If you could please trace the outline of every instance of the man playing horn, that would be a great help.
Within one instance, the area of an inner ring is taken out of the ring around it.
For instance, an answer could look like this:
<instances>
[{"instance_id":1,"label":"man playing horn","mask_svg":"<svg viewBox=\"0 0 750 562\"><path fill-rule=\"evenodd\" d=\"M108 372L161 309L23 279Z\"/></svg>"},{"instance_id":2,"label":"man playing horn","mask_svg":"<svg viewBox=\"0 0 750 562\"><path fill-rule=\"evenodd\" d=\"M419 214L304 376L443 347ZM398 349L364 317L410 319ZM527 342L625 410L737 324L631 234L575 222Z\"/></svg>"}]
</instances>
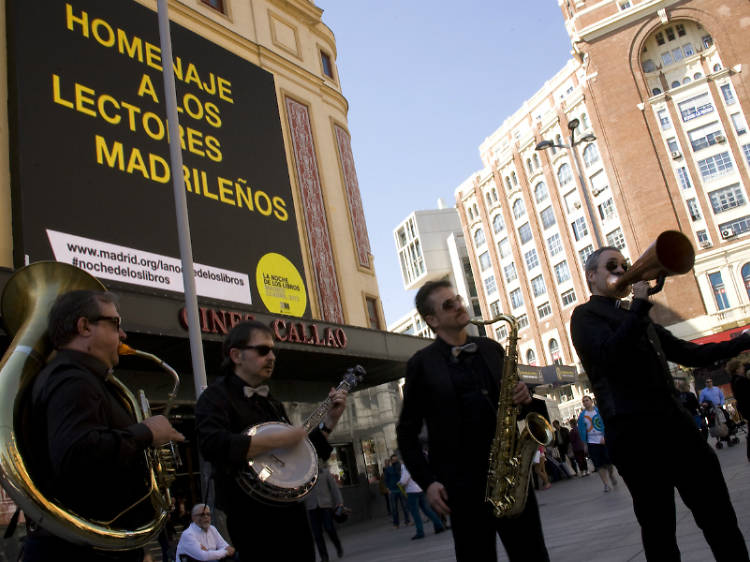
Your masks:
<instances>
[{"instance_id":1,"label":"man playing horn","mask_svg":"<svg viewBox=\"0 0 750 562\"><path fill-rule=\"evenodd\" d=\"M150 447L185 439L164 416L152 416L139 424L120 399L120 395L107 379L119 361L118 346L125 337L115 295L107 292L77 290L62 294L56 300L49 314L48 334L58 353L36 377L31 398L31 450L38 487L55 500L78 515L100 521L109 521L144 496L145 458L143 452ZM143 551L105 552L67 542L64 538L56 537L32 522L24 548L24 561L63 560L143 560ZM117 518L119 526L136 528L143 520L142 509L151 511L148 500Z\"/></svg>"},{"instance_id":2,"label":"man playing horn","mask_svg":"<svg viewBox=\"0 0 750 562\"><path fill-rule=\"evenodd\" d=\"M681 560L676 538L674 488L678 490L684 502L691 510L717 560L726 561L748 560L748 554L716 455L700 434L690 414L682 407L676 394L667 361L689 366L706 366L718 360L731 357L750 347L750 336L745 334L727 342L699 345L678 339L664 328L649 319L649 284L645 280L632 284L633 299L629 309L618 300L628 294L628 287L619 291L615 284L628 268L627 261L616 247L603 247L590 254L585 266L586 278L592 297L574 310L571 320L571 338L595 392L600 413L604 421L607 448L615 465L631 493L636 516L640 525L646 557L649 561L670 561Z\"/></svg>"},{"instance_id":3,"label":"man playing horn","mask_svg":"<svg viewBox=\"0 0 750 562\"><path fill-rule=\"evenodd\" d=\"M315 562L315 549L304 502L272 503L259 501L245 493L235 480L238 472L247 466L247 460L277 448L292 447L307 436L304 427L293 427L273 435L257 434L251 437L242 433L246 428L270 421L289 422L284 406L270 394L267 384L273 373L276 355L273 333L267 325L255 320L237 324L225 338L223 345L224 360L222 364L223 375L203 392L196 405L196 427L200 449L205 459L212 464L217 507L226 513L228 533L242 560L287 560ZM320 426L309 435L320 458L328 459L332 451L327 439L345 409L347 392L331 390L333 404Z\"/></svg>"}]
</instances>

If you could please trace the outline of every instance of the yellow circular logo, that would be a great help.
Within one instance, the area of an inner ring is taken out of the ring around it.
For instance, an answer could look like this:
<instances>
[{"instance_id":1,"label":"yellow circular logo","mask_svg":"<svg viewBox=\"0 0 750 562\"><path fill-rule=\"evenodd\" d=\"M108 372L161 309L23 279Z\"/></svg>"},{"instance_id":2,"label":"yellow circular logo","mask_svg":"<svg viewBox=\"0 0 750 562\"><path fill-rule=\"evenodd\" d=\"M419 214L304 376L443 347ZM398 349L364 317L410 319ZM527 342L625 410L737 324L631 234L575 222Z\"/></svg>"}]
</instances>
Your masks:
<instances>
[{"instance_id":1,"label":"yellow circular logo","mask_svg":"<svg viewBox=\"0 0 750 562\"><path fill-rule=\"evenodd\" d=\"M302 278L293 263L285 257L277 253L268 253L263 256L258 263L256 270L256 285L262 301L269 312L299 317L304 314L306 307L306 292Z\"/></svg>"}]
</instances>

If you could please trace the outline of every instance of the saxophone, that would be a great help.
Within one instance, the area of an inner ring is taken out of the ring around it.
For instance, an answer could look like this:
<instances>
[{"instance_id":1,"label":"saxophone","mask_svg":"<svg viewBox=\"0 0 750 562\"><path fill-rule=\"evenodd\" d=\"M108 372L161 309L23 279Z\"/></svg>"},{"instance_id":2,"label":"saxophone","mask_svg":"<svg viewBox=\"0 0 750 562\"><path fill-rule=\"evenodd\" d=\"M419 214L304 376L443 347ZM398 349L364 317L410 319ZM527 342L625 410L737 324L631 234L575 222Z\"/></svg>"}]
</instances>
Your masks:
<instances>
[{"instance_id":1,"label":"saxophone","mask_svg":"<svg viewBox=\"0 0 750 562\"><path fill-rule=\"evenodd\" d=\"M518 362L517 342L518 338L518 322L514 316L502 314L488 321L481 320L471 320L472 324L482 326L504 321L510 325L508 345L503 363L496 429L490 451L485 500L492 505L495 517L516 517L522 513L526 504L532 459L539 445L547 446L553 441L554 431L548 421L540 414L533 412L528 414L525 419L525 426L519 435L517 424L520 407L512 402L514 388L520 380L517 368Z\"/></svg>"}]
</instances>

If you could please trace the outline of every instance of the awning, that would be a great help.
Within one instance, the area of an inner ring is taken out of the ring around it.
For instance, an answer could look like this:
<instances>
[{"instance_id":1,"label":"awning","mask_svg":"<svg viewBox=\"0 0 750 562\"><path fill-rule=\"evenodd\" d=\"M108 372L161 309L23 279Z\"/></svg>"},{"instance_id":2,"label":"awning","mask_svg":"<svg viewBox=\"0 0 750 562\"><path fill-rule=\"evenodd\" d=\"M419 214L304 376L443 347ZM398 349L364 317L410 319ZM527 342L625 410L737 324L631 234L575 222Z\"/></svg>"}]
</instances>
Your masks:
<instances>
[{"instance_id":1,"label":"awning","mask_svg":"<svg viewBox=\"0 0 750 562\"><path fill-rule=\"evenodd\" d=\"M691 340L692 342L697 344L712 343L716 343L729 340L739 336L744 329L750 329L750 324L735 328L734 328L713 334L701 337Z\"/></svg>"}]
</instances>

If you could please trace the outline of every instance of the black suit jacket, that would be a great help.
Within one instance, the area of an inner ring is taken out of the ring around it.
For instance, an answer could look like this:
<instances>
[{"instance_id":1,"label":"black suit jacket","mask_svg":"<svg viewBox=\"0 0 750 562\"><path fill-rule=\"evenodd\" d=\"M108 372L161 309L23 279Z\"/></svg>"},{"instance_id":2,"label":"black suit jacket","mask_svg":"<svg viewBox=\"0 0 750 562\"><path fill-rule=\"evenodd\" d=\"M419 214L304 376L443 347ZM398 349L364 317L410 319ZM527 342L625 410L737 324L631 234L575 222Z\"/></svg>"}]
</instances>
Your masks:
<instances>
[{"instance_id":1,"label":"black suit jacket","mask_svg":"<svg viewBox=\"0 0 750 562\"><path fill-rule=\"evenodd\" d=\"M481 474L467 475L461 456L461 406L450 376L448 361L441 347L446 344L438 340L418 352L408 361L403 406L397 430L398 444L403 459L412 477L424 491L434 480L449 486L468 477L482 479L481 486L485 486L486 468ZM478 343L478 353L489 369L493 382L500 387L504 350L498 343L490 339L470 337L468 341ZM429 460L422 454L422 447L419 437L424 424L427 428L428 436ZM533 409L545 412L543 400L534 400ZM523 415L532 408L525 407L521 410Z\"/></svg>"}]
</instances>

